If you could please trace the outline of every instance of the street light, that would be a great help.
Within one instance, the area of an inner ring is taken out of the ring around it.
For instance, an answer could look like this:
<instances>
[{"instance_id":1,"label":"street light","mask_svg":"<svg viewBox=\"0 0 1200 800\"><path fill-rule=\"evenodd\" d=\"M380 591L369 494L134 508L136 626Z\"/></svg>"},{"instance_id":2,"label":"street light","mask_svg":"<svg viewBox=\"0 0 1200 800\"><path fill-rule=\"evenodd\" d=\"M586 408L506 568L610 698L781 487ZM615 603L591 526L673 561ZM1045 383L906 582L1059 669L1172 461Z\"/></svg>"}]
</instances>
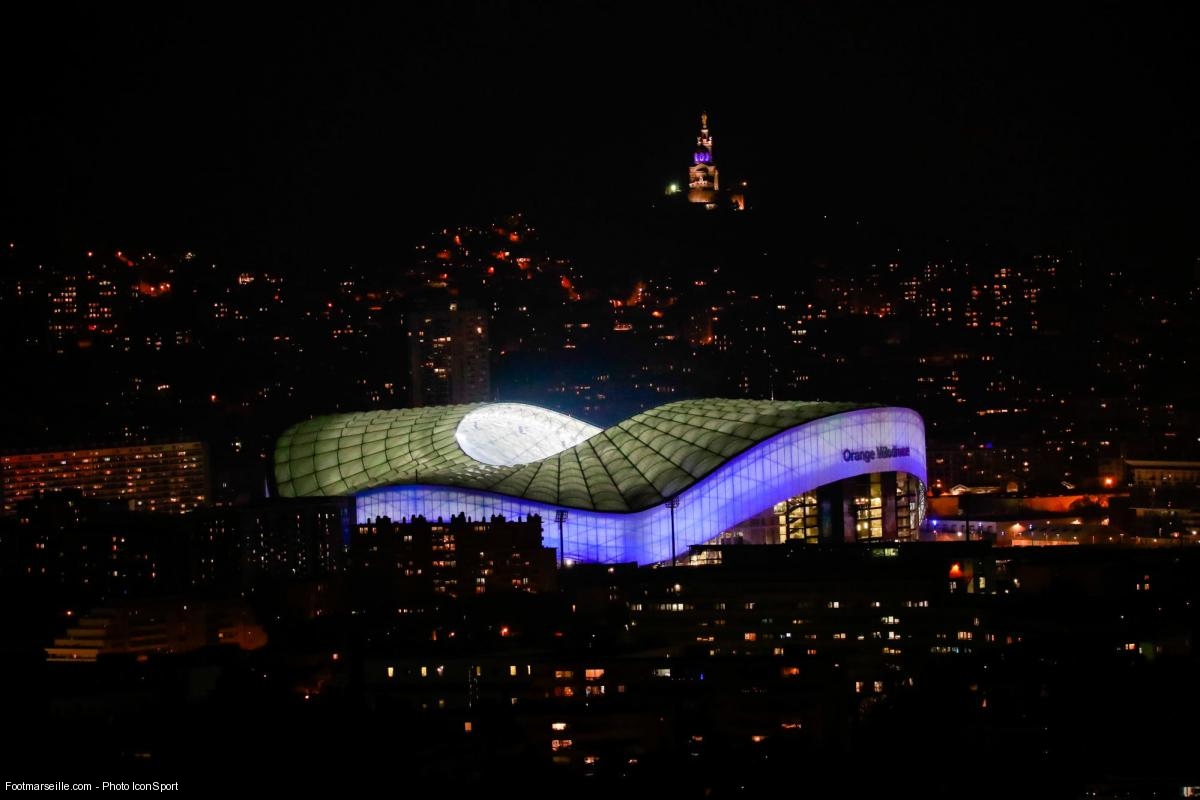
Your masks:
<instances>
[{"instance_id":1,"label":"street light","mask_svg":"<svg viewBox=\"0 0 1200 800\"><path fill-rule=\"evenodd\" d=\"M565 509L560 509L555 511L555 521L557 522L559 533L559 565L560 569L565 566L564 553L564 524L568 517L568 513Z\"/></svg>"},{"instance_id":2,"label":"street light","mask_svg":"<svg viewBox=\"0 0 1200 800\"><path fill-rule=\"evenodd\" d=\"M675 510L679 505L680 502L678 497L674 497L665 502L670 511L671 554L671 563L673 567L676 566L676 548L675 525Z\"/></svg>"}]
</instances>

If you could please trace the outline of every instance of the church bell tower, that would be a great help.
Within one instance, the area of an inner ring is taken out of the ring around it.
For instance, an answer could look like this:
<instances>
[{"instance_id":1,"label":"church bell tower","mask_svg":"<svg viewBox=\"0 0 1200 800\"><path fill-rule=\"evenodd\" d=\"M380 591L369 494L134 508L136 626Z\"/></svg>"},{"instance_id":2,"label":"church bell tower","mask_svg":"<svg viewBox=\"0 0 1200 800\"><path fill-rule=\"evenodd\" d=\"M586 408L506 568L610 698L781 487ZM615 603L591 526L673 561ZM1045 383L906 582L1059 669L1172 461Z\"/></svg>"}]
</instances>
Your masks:
<instances>
[{"instance_id":1,"label":"church bell tower","mask_svg":"<svg viewBox=\"0 0 1200 800\"><path fill-rule=\"evenodd\" d=\"M709 208L715 208L719 188L718 181L718 171L713 161L712 149L713 141L709 131L707 113L702 113L700 130L693 156L693 163L689 170L689 179L688 202L702 204Z\"/></svg>"}]
</instances>

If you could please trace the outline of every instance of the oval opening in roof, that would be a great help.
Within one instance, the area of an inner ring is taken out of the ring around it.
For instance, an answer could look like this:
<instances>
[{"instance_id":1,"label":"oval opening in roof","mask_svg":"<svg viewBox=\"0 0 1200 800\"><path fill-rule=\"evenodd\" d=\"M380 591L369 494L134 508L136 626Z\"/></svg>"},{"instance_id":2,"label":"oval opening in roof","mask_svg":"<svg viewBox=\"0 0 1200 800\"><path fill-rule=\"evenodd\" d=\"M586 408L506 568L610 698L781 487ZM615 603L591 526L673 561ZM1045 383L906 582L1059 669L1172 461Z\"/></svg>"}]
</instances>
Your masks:
<instances>
[{"instance_id":1,"label":"oval opening in roof","mask_svg":"<svg viewBox=\"0 0 1200 800\"><path fill-rule=\"evenodd\" d=\"M546 409L518 403L497 403L482 406L465 415L454 432L457 443L464 453L479 462L495 466L516 466L541 460L573 447L601 432L601 429L566 415Z\"/></svg>"}]
</instances>

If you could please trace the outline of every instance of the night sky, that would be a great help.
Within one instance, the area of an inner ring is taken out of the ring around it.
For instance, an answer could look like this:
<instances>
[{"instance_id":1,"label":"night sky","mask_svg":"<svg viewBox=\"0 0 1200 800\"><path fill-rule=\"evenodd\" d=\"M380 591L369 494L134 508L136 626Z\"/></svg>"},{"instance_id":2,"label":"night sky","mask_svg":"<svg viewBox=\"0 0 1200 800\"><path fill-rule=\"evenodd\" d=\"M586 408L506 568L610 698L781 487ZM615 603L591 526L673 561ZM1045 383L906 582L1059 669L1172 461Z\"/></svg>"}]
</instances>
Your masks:
<instances>
[{"instance_id":1,"label":"night sky","mask_svg":"<svg viewBox=\"0 0 1200 800\"><path fill-rule=\"evenodd\" d=\"M344 263L399 264L422 231L523 209L544 226L581 233L573 256L587 261L587 238L602 232L619 241L623 219L656 201L669 181L684 181L700 109L709 110L722 179L747 178L757 190L760 208L784 225L812 214L833 213L936 236L1005 240L1020 247L1081 246L1164 253L1184 263L1196 257L1197 163L1195 25L1188 12L1146 3L1080 5L1057 10L964 4L681 4L651 13L639 5L494 3L416 12L407 9L246 12L235 5L120 10L103 3L0 20L3 90L0 234L23 241L198 249L285 269Z\"/></svg>"}]
</instances>

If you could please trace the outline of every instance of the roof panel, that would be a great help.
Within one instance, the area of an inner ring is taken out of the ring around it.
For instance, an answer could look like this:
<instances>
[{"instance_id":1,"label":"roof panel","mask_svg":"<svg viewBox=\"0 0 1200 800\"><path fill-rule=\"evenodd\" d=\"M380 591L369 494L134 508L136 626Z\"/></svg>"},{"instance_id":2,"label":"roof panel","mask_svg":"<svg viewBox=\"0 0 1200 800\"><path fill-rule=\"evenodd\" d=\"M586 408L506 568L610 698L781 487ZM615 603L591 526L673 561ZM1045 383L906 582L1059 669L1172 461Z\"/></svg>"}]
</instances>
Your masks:
<instances>
[{"instance_id":1,"label":"roof panel","mask_svg":"<svg viewBox=\"0 0 1200 800\"><path fill-rule=\"evenodd\" d=\"M296 424L280 437L274 456L276 482L283 496L332 495L397 483L433 483L494 491L572 508L618 511L642 510L680 492L736 454L784 430L826 416L868 406L848 403L706 399L679 401L642 412L557 453L526 463L489 465L469 456L458 443L459 426L475 409L492 409L471 421L471 431L487 433L488 418L500 420L514 452L546 453L544 442L528 443L526 426L506 417L510 413L523 414L520 404L482 404L367 412L318 417ZM554 414L546 410L535 409L527 413Z\"/></svg>"}]
</instances>

